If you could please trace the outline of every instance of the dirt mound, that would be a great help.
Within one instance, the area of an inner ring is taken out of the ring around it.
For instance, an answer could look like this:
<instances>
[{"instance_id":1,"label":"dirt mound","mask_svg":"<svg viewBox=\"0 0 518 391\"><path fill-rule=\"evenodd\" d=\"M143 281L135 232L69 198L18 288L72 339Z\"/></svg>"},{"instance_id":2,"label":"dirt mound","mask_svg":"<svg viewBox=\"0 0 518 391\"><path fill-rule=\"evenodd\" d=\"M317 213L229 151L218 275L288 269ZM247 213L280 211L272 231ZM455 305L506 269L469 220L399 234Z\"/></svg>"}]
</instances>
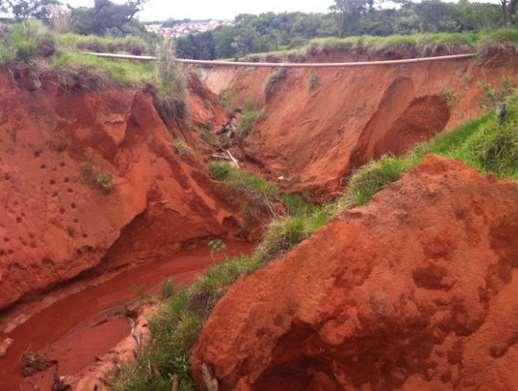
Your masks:
<instances>
[{"instance_id":1,"label":"dirt mound","mask_svg":"<svg viewBox=\"0 0 518 391\"><path fill-rule=\"evenodd\" d=\"M285 177L284 186L291 191L311 190L316 195L328 195L340 189L344 178L357 166L386 152L400 153L440 132L453 127L481 113L482 85L486 83L497 89L504 78L509 77L518 83L518 75L515 70L518 65L518 56L509 54L504 61L480 63L476 60L460 60L388 66L368 66L353 68L321 69L288 69L286 78L277 82L274 93L266 98L264 93L269 77L276 71L264 68L248 69L215 68L205 72L203 79L207 86L216 93L224 92L227 99L231 98L235 106L245 108L247 100L256 102L264 114L246 139L242 149L262 172L272 178Z\"/></svg>"},{"instance_id":2,"label":"dirt mound","mask_svg":"<svg viewBox=\"0 0 518 391\"><path fill-rule=\"evenodd\" d=\"M101 264L103 269L114 269L129 264L171 255L186 244L198 239L235 233L236 219L230 209L222 202L202 166L192 154L181 153L173 148L173 139L155 109L151 95L137 90L128 90L107 86L87 86L80 81L64 86L55 74L43 75L36 88L27 88L27 77L34 79L35 75L26 75L19 80L4 71L0 76L0 194L3 211L0 217L0 309L9 305L25 295L39 291L68 280ZM198 96L199 91L191 91L189 99L193 114L186 121L222 121L222 109L214 110L213 94ZM189 125L177 123L173 133L180 134Z\"/></svg>"},{"instance_id":3,"label":"dirt mound","mask_svg":"<svg viewBox=\"0 0 518 391\"><path fill-rule=\"evenodd\" d=\"M400 180L376 196L367 207L351 210L333 221L283 258L233 285L211 315L193 351L194 373L199 384L203 384L201 367L205 364L224 390L324 390L357 389L389 390L488 389L501 390L518 389L518 337L518 240L518 183L485 177L455 161L431 156Z\"/></svg>"}]
</instances>

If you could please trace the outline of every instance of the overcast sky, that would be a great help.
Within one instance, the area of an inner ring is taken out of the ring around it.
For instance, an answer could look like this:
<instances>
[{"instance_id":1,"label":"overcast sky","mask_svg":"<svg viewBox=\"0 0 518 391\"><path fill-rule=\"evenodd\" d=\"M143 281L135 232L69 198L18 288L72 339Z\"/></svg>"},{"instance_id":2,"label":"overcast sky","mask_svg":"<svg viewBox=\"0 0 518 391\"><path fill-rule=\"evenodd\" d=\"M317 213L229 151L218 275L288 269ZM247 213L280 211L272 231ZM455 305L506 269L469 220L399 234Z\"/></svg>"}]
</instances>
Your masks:
<instances>
[{"instance_id":1,"label":"overcast sky","mask_svg":"<svg viewBox=\"0 0 518 391\"><path fill-rule=\"evenodd\" d=\"M275 12L292 11L315 12L326 12L334 0L148 0L139 16L140 20L164 20L170 18L181 19L185 18L198 19L206 19L210 18L225 19L232 19L237 15L243 13L251 13L256 14L270 11ZM63 0L67 3L74 7L81 6L91 6L94 0ZM124 0L115 0L116 3L124 2Z\"/></svg>"}]
</instances>

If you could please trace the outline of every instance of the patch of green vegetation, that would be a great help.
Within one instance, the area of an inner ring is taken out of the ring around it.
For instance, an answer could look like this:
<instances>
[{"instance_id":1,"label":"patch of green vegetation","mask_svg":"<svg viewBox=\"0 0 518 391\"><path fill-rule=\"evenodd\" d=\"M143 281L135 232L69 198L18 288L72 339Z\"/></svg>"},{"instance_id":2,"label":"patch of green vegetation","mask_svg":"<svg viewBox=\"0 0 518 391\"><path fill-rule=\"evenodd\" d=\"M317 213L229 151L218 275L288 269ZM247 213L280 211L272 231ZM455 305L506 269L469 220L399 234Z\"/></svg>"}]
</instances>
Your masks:
<instances>
[{"instance_id":1,"label":"patch of green vegetation","mask_svg":"<svg viewBox=\"0 0 518 391\"><path fill-rule=\"evenodd\" d=\"M510 27L491 30L475 32L449 33L444 32L434 33L421 33L401 35L397 34L386 36L372 36L368 35L350 36L344 38L334 37L317 38L310 40L307 45L297 49L251 54L243 58L253 61L264 61L267 57L271 60L287 60L300 61L309 56L315 56L330 51L339 51L354 50L362 52L376 52L394 50L399 48L409 50L421 56L428 55L439 46L444 47L452 53L457 53L457 48L470 49L476 51L482 50L485 46L495 43L518 43L518 28Z\"/></svg>"},{"instance_id":2,"label":"patch of green vegetation","mask_svg":"<svg viewBox=\"0 0 518 391\"><path fill-rule=\"evenodd\" d=\"M258 120L262 117L262 112L257 109L254 102L246 102L244 110L241 114L241 117L238 125L236 130L238 135L243 138L247 136L253 129Z\"/></svg>"},{"instance_id":3,"label":"patch of green vegetation","mask_svg":"<svg viewBox=\"0 0 518 391\"><path fill-rule=\"evenodd\" d=\"M82 166L81 173L81 180L86 184L91 187L96 188L107 194L111 193L114 189L113 177L110 173L101 171L94 166L91 162L87 162Z\"/></svg>"},{"instance_id":4,"label":"patch of green vegetation","mask_svg":"<svg viewBox=\"0 0 518 391\"><path fill-rule=\"evenodd\" d=\"M109 36L83 35L72 33L56 34L56 41L57 45L60 50L70 51L83 50L83 51L117 53L129 53L135 55L140 55L151 52L143 38L132 36L119 37Z\"/></svg>"},{"instance_id":5,"label":"patch of green vegetation","mask_svg":"<svg viewBox=\"0 0 518 391\"><path fill-rule=\"evenodd\" d=\"M53 70L70 73L84 73L95 74L105 80L112 80L122 86L128 87L130 86L143 87L145 84L153 82L153 64L129 61L130 60L119 60L115 61L110 59L92 56L78 52L61 52L50 60L50 64Z\"/></svg>"},{"instance_id":6,"label":"patch of green vegetation","mask_svg":"<svg viewBox=\"0 0 518 391\"><path fill-rule=\"evenodd\" d=\"M481 86L483 95L481 102L481 108L488 110L495 108L499 104L504 101L505 98L513 93L514 88L513 81L509 78L504 78L501 83L500 88L494 89L488 84L484 84Z\"/></svg>"},{"instance_id":7,"label":"patch of green vegetation","mask_svg":"<svg viewBox=\"0 0 518 391\"><path fill-rule=\"evenodd\" d=\"M282 80L286 79L287 75L287 68L279 68L272 73L267 80L264 89L265 96L268 97L272 94L275 88Z\"/></svg>"},{"instance_id":8,"label":"patch of green vegetation","mask_svg":"<svg viewBox=\"0 0 518 391\"><path fill-rule=\"evenodd\" d=\"M405 162L398 158L390 156L384 156L379 160L370 162L359 169L352 177L349 183L347 195L355 205L363 205L377 192L385 186L393 182L399 178L401 174L406 168Z\"/></svg>"},{"instance_id":9,"label":"patch of green vegetation","mask_svg":"<svg viewBox=\"0 0 518 391\"><path fill-rule=\"evenodd\" d=\"M278 191L277 187L260 177L238 169L226 162L220 161L213 161L209 163L209 174L214 179L227 184L234 190L240 193L245 194L247 198L251 200L260 207L264 208L270 211L273 217L275 214L273 208L273 204L278 198Z\"/></svg>"},{"instance_id":10,"label":"patch of green vegetation","mask_svg":"<svg viewBox=\"0 0 518 391\"><path fill-rule=\"evenodd\" d=\"M177 118L182 118L186 110L185 102L186 96L186 80L185 71L182 65L174 62L173 50L171 42L165 42L158 52L158 59L155 64L155 73L154 84L157 89L155 96L155 105L163 120L169 124Z\"/></svg>"},{"instance_id":11,"label":"patch of green vegetation","mask_svg":"<svg viewBox=\"0 0 518 391\"><path fill-rule=\"evenodd\" d=\"M30 63L36 59L53 53L55 45L54 35L49 32L41 23L33 20L20 22L16 24L10 25L7 33L0 35L0 65L10 64L16 62Z\"/></svg>"}]
</instances>

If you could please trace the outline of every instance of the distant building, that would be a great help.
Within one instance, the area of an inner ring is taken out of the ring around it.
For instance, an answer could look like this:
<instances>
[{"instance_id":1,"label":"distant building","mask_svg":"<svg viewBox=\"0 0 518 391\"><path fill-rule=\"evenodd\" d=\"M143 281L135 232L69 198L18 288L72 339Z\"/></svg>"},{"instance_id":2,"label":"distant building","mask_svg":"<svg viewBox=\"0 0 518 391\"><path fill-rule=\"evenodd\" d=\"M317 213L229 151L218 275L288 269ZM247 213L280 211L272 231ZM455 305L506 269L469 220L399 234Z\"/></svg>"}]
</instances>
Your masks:
<instances>
[{"instance_id":1,"label":"distant building","mask_svg":"<svg viewBox=\"0 0 518 391\"><path fill-rule=\"evenodd\" d=\"M232 21L208 20L202 21L179 21L171 27L165 27L161 24L157 23L153 24L147 24L146 27L147 31L168 38L176 38L188 35L194 33L198 33L215 30L218 27L231 25Z\"/></svg>"}]
</instances>

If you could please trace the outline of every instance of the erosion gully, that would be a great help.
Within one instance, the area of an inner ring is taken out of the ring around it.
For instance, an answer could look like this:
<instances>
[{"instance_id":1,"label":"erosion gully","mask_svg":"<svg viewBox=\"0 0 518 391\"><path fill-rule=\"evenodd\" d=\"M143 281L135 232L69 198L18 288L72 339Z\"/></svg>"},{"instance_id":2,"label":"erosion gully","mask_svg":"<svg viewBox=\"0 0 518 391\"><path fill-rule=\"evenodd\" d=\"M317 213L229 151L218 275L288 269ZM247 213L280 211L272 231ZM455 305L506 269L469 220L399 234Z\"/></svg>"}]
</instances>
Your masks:
<instances>
[{"instance_id":1,"label":"erosion gully","mask_svg":"<svg viewBox=\"0 0 518 391\"><path fill-rule=\"evenodd\" d=\"M37 312L24 322L9 332L0 332L0 341L7 337L15 339L6 356L0 359L0 391L44 389L34 387L39 383L35 377L23 378L21 370L21 355L27 351L47 352L49 358L58 361L59 376L73 375L88 367L99 357L113 349L119 342L130 334L130 328L127 318L123 317L110 316L144 291L149 292L157 291L164 278L171 278L176 286L190 283L204 270L228 256L251 253L253 245L248 243L233 241L227 243L226 250L212 259L208 248L204 246L175 254L170 259L153 261L122 272L105 281L93 279L81 282L82 290L61 298Z\"/></svg>"}]
</instances>

